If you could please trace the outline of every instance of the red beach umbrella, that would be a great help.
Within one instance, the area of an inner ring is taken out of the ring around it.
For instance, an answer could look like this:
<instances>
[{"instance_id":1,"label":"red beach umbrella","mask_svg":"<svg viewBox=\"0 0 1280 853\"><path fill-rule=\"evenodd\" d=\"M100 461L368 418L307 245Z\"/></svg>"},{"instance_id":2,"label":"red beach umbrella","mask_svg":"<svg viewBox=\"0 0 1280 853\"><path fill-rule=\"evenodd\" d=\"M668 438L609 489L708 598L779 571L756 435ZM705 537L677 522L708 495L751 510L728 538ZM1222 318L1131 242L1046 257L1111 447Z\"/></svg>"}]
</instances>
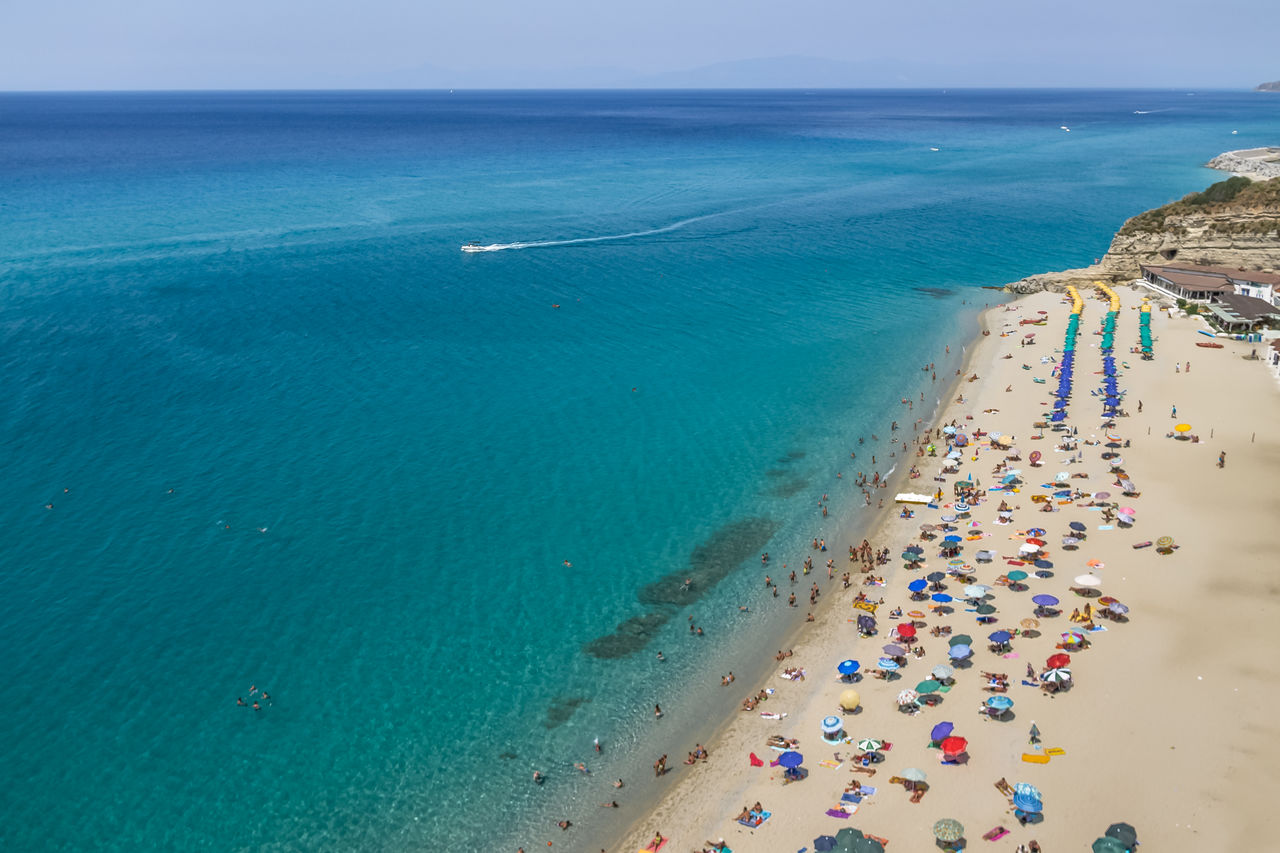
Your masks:
<instances>
[{"instance_id":1,"label":"red beach umbrella","mask_svg":"<svg viewBox=\"0 0 1280 853\"><path fill-rule=\"evenodd\" d=\"M967 747L967 741L964 737L950 736L941 741L940 746L944 754L949 755L958 755L964 752Z\"/></svg>"},{"instance_id":2,"label":"red beach umbrella","mask_svg":"<svg viewBox=\"0 0 1280 853\"><path fill-rule=\"evenodd\" d=\"M1042 547L1046 545L1046 541L1036 538L1029 538L1025 541L1030 544Z\"/></svg>"},{"instance_id":3,"label":"red beach umbrella","mask_svg":"<svg viewBox=\"0 0 1280 853\"><path fill-rule=\"evenodd\" d=\"M897 626L897 632L900 637L905 638L910 638L916 636L916 628L910 624L901 624Z\"/></svg>"},{"instance_id":4,"label":"red beach umbrella","mask_svg":"<svg viewBox=\"0 0 1280 853\"><path fill-rule=\"evenodd\" d=\"M1070 656L1066 654L1060 653L1049 657L1046 662L1046 668L1051 669L1056 669L1066 667L1070 662Z\"/></svg>"}]
</instances>

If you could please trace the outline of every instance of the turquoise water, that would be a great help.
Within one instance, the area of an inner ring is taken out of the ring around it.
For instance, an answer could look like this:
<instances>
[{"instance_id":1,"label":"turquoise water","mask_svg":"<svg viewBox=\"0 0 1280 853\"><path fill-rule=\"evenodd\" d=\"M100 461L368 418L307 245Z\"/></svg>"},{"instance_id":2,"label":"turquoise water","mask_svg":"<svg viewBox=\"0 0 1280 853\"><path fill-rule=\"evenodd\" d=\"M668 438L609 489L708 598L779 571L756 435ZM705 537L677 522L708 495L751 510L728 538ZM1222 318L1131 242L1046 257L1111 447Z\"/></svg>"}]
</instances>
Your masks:
<instances>
[{"instance_id":1,"label":"turquoise water","mask_svg":"<svg viewBox=\"0 0 1280 853\"><path fill-rule=\"evenodd\" d=\"M872 469L855 441L905 418L899 398L937 395L919 366L969 338L989 285L1093 260L1125 217L1218 179L1197 165L1225 149L1276 143L1280 101L1249 93L1038 92L0 95L0 355L7 402L0 417L3 682L0 842L6 849L513 849L517 845L587 846L632 813L597 815L613 777L639 775L660 751L679 755L734 703L712 674L747 670L802 613L763 596L759 552L799 562L811 537L833 534L863 511L850 472ZM252 684L272 694L261 712L235 705ZM464 241L526 247L464 255Z\"/></svg>"}]
</instances>

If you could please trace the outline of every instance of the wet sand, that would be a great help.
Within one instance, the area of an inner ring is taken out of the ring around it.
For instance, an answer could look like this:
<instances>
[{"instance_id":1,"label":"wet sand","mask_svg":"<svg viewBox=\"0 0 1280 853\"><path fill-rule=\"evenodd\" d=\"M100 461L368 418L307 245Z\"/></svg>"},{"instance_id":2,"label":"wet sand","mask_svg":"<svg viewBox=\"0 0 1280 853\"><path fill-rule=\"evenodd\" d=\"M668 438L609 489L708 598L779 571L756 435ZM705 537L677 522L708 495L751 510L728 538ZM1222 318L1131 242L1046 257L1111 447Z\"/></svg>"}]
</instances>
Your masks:
<instances>
[{"instance_id":1,"label":"wet sand","mask_svg":"<svg viewBox=\"0 0 1280 853\"><path fill-rule=\"evenodd\" d=\"M671 840L665 850L702 850L705 841L723 838L737 853L811 848L815 837L850 825L890 840L892 850L930 849L932 822L950 816L965 824L969 846L1011 851L1035 838L1046 851L1084 849L1114 821L1128 820L1151 849L1194 849L1264 836L1264 796L1277 782L1272 710L1280 691L1267 672L1280 605L1280 583L1269 575L1272 524L1279 510L1280 441L1270 428L1280 422L1280 396L1262 364L1243 360L1253 345L1229 342L1220 350L1197 348L1199 320L1154 313L1155 355L1149 363L1126 351L1137 341L1139 291L1123 288L1116 340L1127 417L1118 418L1114 432L1132 444L1118 451L1142 495L1122 502L1138 511L1134 527L1105 529L1100 510L1069 503L1053 513L1034 512L1030 496L1059 471L1088 474L1067 482L1086 491L1120 493L1098 446L1080 445L1084 460L1069 466L1054 448L1056 433L1032 440L1055 383L1040 357L1059 353L1069 309L1059 294L1036 294L987 312L986 325L994 331L970 352L963 404L953 402L938 420L1014 436L1027 484L1007 499L1016 510L1010 526L994 525L999 497L993 492L970 512L986 539L965 543L964 555L979 583L992 585L997 622L983 627L959 602L950 616L926 611L922 659L909 658L898 679L881 682L868 675L896 621L886 618L891 607L914 608L905 584L922 573L905 570L898 554L945 511L919 508L909 521L887 506L870 541L892 549L884 587L840 587L850 541L827 542L837 566L836 581L827 583L823 556L797 595L817 576L823 593L814 623L803 624L791 645L796 653L759 684L777 691L755 711L737 713L710 743L711 759L677 774L663 803L633 825L619 851L639 850L658 831ZM1070 610L1087 602L1069 590L1090 559L1101 560L1101 591L1131 607L1129 622L1098 621L1108 630L1088 635L1092 647L1072 655L1073 688L1054 697L1022 682L1028 662L1039 672L1067 629ZM857 752L850 744L827 745L820 739L819 721L838 710L837 662L851 656L864 664L859 713L842 715L847 736L892 741L875 778L820 764ZM1102 365L1096 334L1107 304L1086 290L1069 419L1082 441L1102 438L1099 401L1088 394ZM947 659L948 640L928 633L941 624L974 637L974 659L939 705L910 716L898 711L895 697ZM995 578L1015 568L1004 561L976 564L972 553L982 547L1013 556L1027 527L1045 527L1053 577L1028 579L1025 593L994 585ZM987 634L1033 616L1032 594L1060 597L1063 615L1042 621L1039 637L1015 637L1010 658L988 650ZM750 752L770 761L779 755L765 744L770 734L799 738L808 778L783 785L780 767L750 767ZM1034 783L1044 794L1044 821L1022 828L994 781ZM969 743L967 763L944 767L928 744L931 726L946 719ZM984 670L1007 673L1014 707L1004 722L982 718ZM923 477L881 492L944 490L947 504L956 475L936 483L940 457L898 462L900 475L915 460ZM990 487L1003 453L984 444L966 451L960 474ZM884 599L876 637L859 639L850 605L858 589ZM847 820L826 815L853 778L878 788ZM929 789L919 804L889 778L912 766L927 772ZM1044 765L1023 762L1033 719L1046 747L1063 750ZM734 821L743 807L760 801L773 816L754 830ZM1047 326L1034 328L1038 344L1023 348L1019 320L1047 310ZM1085 523L1088 537L1075 552L1059 547L1071 521ZM1178 548L1167 554L1132 545L1172 535ZM1183 421L1203 440L1198 444L1165 436ZM803 666L807 679L796 683L777 677L784 666ZM982 842L981 835L999 825L1011 831L996 843ZM947 568L928 542L926 571ZM1043 467L1030 469L1026 457L1037 448L1045 457ZM782 720L762 719L761 712L787 713ZM1226 468L1217 468L1218 452L1226 451Z\"/></svg>"}]
</instances>

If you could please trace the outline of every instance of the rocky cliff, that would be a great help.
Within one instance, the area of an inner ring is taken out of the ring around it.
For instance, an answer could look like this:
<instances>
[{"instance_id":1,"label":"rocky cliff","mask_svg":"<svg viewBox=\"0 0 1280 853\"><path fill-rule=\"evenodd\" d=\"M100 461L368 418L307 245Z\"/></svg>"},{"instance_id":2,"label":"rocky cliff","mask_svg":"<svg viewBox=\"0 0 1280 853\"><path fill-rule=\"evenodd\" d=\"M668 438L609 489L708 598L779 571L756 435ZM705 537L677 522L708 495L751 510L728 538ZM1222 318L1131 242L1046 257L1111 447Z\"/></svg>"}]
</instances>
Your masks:
<instances>
[{"instance_id":1,"label":"rocky cliff","mask_svg":"<svg viewBox=\"0 0 1280 853\"><path fill-rule=\"evenodd\" d=\"M1273 81L1260 84L1256 87L1256 91L1269 92L1280 92L1280 81Z\"/></svg>"},{"instance_id":2,"label":"rocky cliff","mask_svg":"<svg viewBox=\"0 0 1280 853\"><path fill-rule=\"evenodd\" d=\"M1258 180L1268 180L1280 176L1280 148L1257 148L1226 152L1207 162L1209 167Z\"/></svg>"},{"instance_id":3,"label":"rocky cliff","mask_svg":"<svg viewBox=\"0 0 1280 853\"><path fill-rule=\"evenodd\" d=\"M1032 276L1004 286L1008 290L1019 293L1064 289L1067 284L1084 285L1097 280L1120 284L1140 276L1139 264L1166 264L1178 262L1272 271L1280 267L1280 178L1255 182L1243 177L1234 177L1167 205L1138 215L1124 223L1100 262L1090 267Z\"/></svg>"}]
</instances>

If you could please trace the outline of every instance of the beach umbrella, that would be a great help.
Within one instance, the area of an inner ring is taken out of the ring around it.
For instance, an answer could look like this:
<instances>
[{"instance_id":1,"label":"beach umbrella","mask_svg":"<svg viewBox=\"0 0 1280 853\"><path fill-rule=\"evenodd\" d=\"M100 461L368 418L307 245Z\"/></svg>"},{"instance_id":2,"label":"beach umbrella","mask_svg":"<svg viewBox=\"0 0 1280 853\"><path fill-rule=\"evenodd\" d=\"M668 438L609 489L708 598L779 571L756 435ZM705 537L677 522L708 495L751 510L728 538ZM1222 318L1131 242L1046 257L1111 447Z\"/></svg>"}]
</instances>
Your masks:
<instances>
[{"instance_id":1,"label":"beach umbrella","mask_svg":"<svg viewBox=\"0 0 1280 853\"><path fill-rule=\"evenodd\" d=\"M936 693L942 685L937 681L932 679L928 679L919 683L915 689L917 693L924 695Z\"/></svg>"},{"instance_id":2,"label":"beach umbrella","mask_svg":"<svg viewBox=\"0 0 1280 853\"><path fill-rule=\"evenodd\" d=\"M1070 662L1070 656L1062 653L1057 653L1049 657L1046 662L1046 667L1051 669L1056 668L1061 668L1067 666Z\"/></svg>"},{"instance_id":3,"label":"beach umbrella","mask_svg":"<svg viewBox=\"0 0 1280 853\"><path fill-rule=\"evenodd\" d=\"M1102 580L1094 574L1090 573L1074 577L1074 582L1078 585L1084 587L1097 587L1102 584Z\"/></svg>"},{"instance_id":4,"label":"beach umbrella","mask_svg":"<svg viewBox=\"0 0 1280 853\"><path fill-rule=\"evenodd\" d=\"M780 765L787 769L794 769L802 764L804 759L801 753L794 751L789 751L781 754L778 760Z\"/></svg>"},{"instance_id":5,"label":"beach umbrella","mask_svg":"<svg viewBox=\"0 0 1280 853\"><path fill-rule=\"evenodd\" d=\"M908 768L899 775L906 779L915 782L924 782L927 778L927 774L916 768Z\"/></svg>"},{"instance_id":6,"label":"beach umbrella","mask_svg":"<svg viewBox=\"0 0 1280 853\"><path fill-rule=\"evenodd\" d=\"M1021 782L1015 784L1013 799L1015 808L1028 813L1038 813L1042 811L1042 794L1035 786Z\"/></svg>"},{"instance_id":7,"label":"beach umbrella","mask_svg":"<svg viewBox=\"0 0 1280 853\"><path fill-rule=\"evenodd\" d=\"M975 557L979 562L991 562L998 556L996 552L991 550L980 550L976 552Z\"/></svg>"},{"instance_id":8,"label":"beach umbrella","mask_svg":"<svg viewBox=\"0 0 1280 853\"><path fill-rule=\"evenodd\" d=\"M936 593L931 596L931 600L941 603L947 603L953 601L953 597L945 593Z\"/></svg>"},{"instance_id":9,"label":"beach umbrella","mask_svg":"<svg viewBox=\"0 0 1280 853\"><path fill-rule=\"evenodd\" d=\"M1063 538L1062 543L1064 547L1068 547L1078 545L1081 540L1080 538L1073 536L1067 536Z\"/></svg>"},{"instance_id":10,"label":"beach umbrella","mask_svg":"<svg viewBox=\"0 0 1280 853\"><path fill-rule=\"evenodd\" d=\"M882 652L887 655L897 657L895 656L900 656L906 653L906 649L896 644L889 644L891 645L886 645L882 648Z\"/></svg>"},{"instance_id":11,"label":"beach umbrella","mask_svg":"<svg viewBox=\"0 0 1280 853\"><path fill-rule=\"evenodd\" d=\"M1191 429L1191 425L1184 423L1175 426L1174 430L1179 433L1183 433L1187 432Z\"/></svg>"},{"instance_id":12,"label":"beach umbrella","mask_svg":"<svg viewBox=\"0 0 1280 853\"><path fill-rule=\"evenodd\" d=\"M1103 596L1098 599L1098 603L1105 606L1118 602L1118 599L1111 596Z\"/></svg>"},{"instance_id":13,"label":"beach umbrella","mask_svg":"<svg viewBox=\"0 0 1280 853\"><path fill-rule=\"evenodd\" d=\"M951 755L958 755L964 752L967 747L967 741L964 737L951 736L942 740L940 747L944 754Z\"/></svg>"},{"instance_id":14,"label":"beach umbrella","mask_svg":"<svg viewBox=\"0 0 1280 853\"><path fill-rule=\"evenodd\" d=\"M917 579L910 582L907 586L908 590L912 592L920 592L927 588L928 584L928 581L924 579Z\"/></svg>"},{"instance_id":15,"label":"beach umbrella","mask_svg":"<svg viewBox=\"0 0 1280 853\"><path fill-rule=\"evenodd\" d=\"M1045 534L1040 533L1038 534L1033 534L1026 539L1026 543L1034 546L1043 547L1047 544L1043 539L1037 538L1040 536Z\"/></svg>"},{"instance_id":16,"label":"beach umbrella","mask_svg":"<svg viewBox=\"0 0 1280 853\"><path fill-rule=\"evenodd\" d=\"M1085 640L1083 634L1076 632L1065 632L1060 635L1064 645L1076 645L1081 643Z\"/></svg>"},{"instance_id":17,"label":"beach umbrella","mask_svg":"<svg viewBox=\"0 0 1280 853\"><path fill-rule=\"evenodd\" d=\"M904 551L913 553L922 554L924 550L922 546L915 544L905 546Z\"/></svg>"},{"instance_id":18,"label":"beach umbrella","mask_svg":"<svg viewBox=\"0 0 1280 853\"><path fill-rule=\"evenodd\" d=\"M996 695L988 697L985 703L987 707L1002 711L1012 708L1014 704L1013 700L1007 696L1003 695Z\"/></svg>"},{"instance_id":19,"label":"beach umbrella","mask_svg":"<svg viewBox=\"0 0 1280 853\"><path fill-rule=\"evenodd\" d=\"M966 634L957 634L949 639L949 645L953 646L958 645L972 645L972 638Z\"/></svg>"},{"instance_id":20,"label":"beach umbrella","mask_svg":"<svg viewBox=\"0 0 1280 853\"><path fill-rule=\"evenodd\" d=\"M1011 581L1018 582L1026 579L1028 575L1025 571L1019 570L1015 570L1007 573L1007 578Z\"/></svg>"},{"instance_id":21,"label":"beach umbrella","mask_svg":"<svg viewBox=\"0 0 1280 853\"><path fill-rule=\"evenodd\" d=\"M1162 536L1157 539L1156 544L1158 548L1170 548L1174 542L1173 538L1168 536Z\"/></svg>"},{"instance_id":22,"label":"beach umbrella","mask_svg":"<svg viewBox=\"0 0 1280 853\"><path fill-rule=\"evenodd\" d=\"M1036 527L1034 528L1030 528L1026 533L1031 537L1043 537L1046 533L1045 529ZM1037 544L1045 544L1041 542Z\"/></svg>"},{"instance_id":23,"label":"beach umbrella","mask_svg":"<svg viewBox=\"0 0 1280 853\"><path fill-rule=\"evenodd\" d=\"M956 820L951 818L944 818L935 822L933 826L933 833L938 840L944 843L951 843L959 840L963 837L964 829L963 825Z\"/></svg>"},{"instance_id":24,"label":"beach umbrella","mask_svg":"<svg viewBox=\"0 0 1280 853\"><path fill-rule=\"evenodd\" d=\"M881 657L877 663L877 668L887 671L895 671L899 668L899 664L891 658Z\"/></svg>"},{"instance_id":25,"label":"beach umbrella","mask_svg":"<svg viewBox=\"0 0 1280 853\"><path fill-rule=\"evenodd\" d=\"M942 428L942 431L944 434L953 435L956 433L956 427L948 425Z\"/></svg>"},{"instance_id":26,"label":"beach umbrella","mask_svg":"<svg viewBox=\"0 0 1280 853\"><path fill-rule=\"evenodd\" d=\"M905 639L916 637L916 630L915 626L909 623L905 623L897 626L896 630L899 636Z\"/></svg>"},{"instance_id":27,"label":"beach umbrella","mask_svg":"<svg viewBox=\"0 0 1280 853\"><path fill-rule=\"evenodd\" d=\"M1113 837L1108 837L1104 836L1099 838L1094 841L1091 847L1092 853L1130 853L1129 849L1119 840Z\"/></svg>"},{"instance_id":28,"label":"beach umbrella","mask_svg":"<svg viewBox=\"0 0 1280 853\"><path fill-rule=\"evenodd\" d=\"M884 853L884 846L877 840L864 836L862 832L854 828L846 827L838 832L836 836L836 846L832 853Z\"/></svg>"},{"instance_id":29,"label":"beach umbrella","mask_svg":"<svg viewBox=\"0 0 1280 853\"><path fill-rule=\"evenodd\" d=\"M822 731L826 734L835 734L841 731L843 727L842 720L835 715L826 717L822 720L821 727Z\"/></svg>"},{"instance_id":30,"label":"beach umbrella","mask_svg":"<svg viewBox=\"0 0 1280 853\"><path fill-rule=\"evenodd\" d=\"M944 721L935 725L931 731L930 736L930 741L939 742L949 736L950 736L954 729L954 724L948 721Z\"/></svg>"},{"instance_id":31,"label":"beach umbrella","mask_svg":"<svg viewBox=\"0 0 1280 853\"><path fill-rule=\"evenodd\" d=\"M944 573L936 571L926 575L926 580L936 583L943 581L947 577Z\"/></svg>"},{"instance_id":32,"label":"beach umbrella","mask_svg":"<svg viewBox=\"0 0 1280 853\"><path fill-rule=\"evenodd\" d=\"M1136 515L1136 509L1129 507L1125 507L1117 510L1118 514L1129 515Z\"/></svg>"},{"instance_id":33,"label":"beach umbrella","mask_svg":"<svg viewBox=\"0 0 1280 853\"><path fill-rule=\"evenodd\" d=\"M1011 638L1011 634L1007 631L999 630L990 634L988 638L991 641L998 644L1002 644L1007 643Z\"/></svg>"},{"instance_id":34,"label":"beach umbrella","mask_svg":"<svg viewBox=\"0 0 1280 853\"><path fill-rule=\"evenodd\" d=\"M834 836L827 835L823 835L814 839L814 849L820 853L829 853L835 849L836 845L836 840Z\"/></svg>"},{"instance_id":35,"label":"beach umbrella","mask_svg":"<svg viewBox=\"0 0 1280 853\"><path fill-rule=\"evenodd\" d=\"M1039 621L1033 618L1025 618L1020 621L1021 627L1027 630L1032 630L1038 628L1040 624Z\"/></svg>"},{"instance_id":36,"label":"beach umbrella","mask_svg":"<svg viewBox=\"0 0 1280 853\"><path fill-rule=\"evenodd\" d=\"M1129 612L1129 607L1119 602L1114 602L1107 605L1108 610L1117 615L1122 615Z\"/></svg>"},{"instance_id":37,"label":"beach umbrella","mask_svg":"<svg viewBox=\"0 0 1280 853\"><path fill-rule=\"evenodd\" d=\"M967 598L978 599L982 598L990 591L991 587L981 584L973 584L964 586L963 593Z\"/></svg>"},{"instance_id":38,"label":"beach umbrella","mask_svg":"<svg viewBox=\"0 0 1280 853\"><path fill-rule=\"evenodd\" d=\"M1119 841L1126 847L1134 847L1137 843L1137 837L1136 830L1133 826L1122 822L1113 824L1106 830L1105 836Z\"/></svg>"},{"instance_id":39,"label":"beach umbrella","mask_svg":"<svg viewBox=\"0 0 1280 853\"><path fill-rule=\"evenodd\" d=\"M871 633L875 631L876 627L876 623L875 618L867 614L862 614L857 617L857 625L860 631Z\"/></svg>"},{"instance_id":40,"label":"beach umbrella","mask_svg":"<svg viewBox=\"0 0 1280 853\"><path fill-rule=\"evenodd\" d=\"M907 615L914 619L919 619L924 618L925 614L919 610L913 610L909 611Z\"/></svg>"},{"instance_id":41,"label":"beach umbrella","mask_svg":"<svg viewBox=\"0 0 1280 853\"><path fill-rule=\"evenodd\" d=\"M949 658L956 660L960 660L968 657L972 654L970 646L962 644L953 646L949 649Z\"/></svg>"},{"instance_id":42,"label":"beach umbrella","mask_svg":"<svg viewBox=\"0 0 1280 853\"><path fill-rule=\"evenodd\" d=\"M1019 548L1019 554L1034 554L1040 552L1040 547L1036 545L1028 543L1024 543Z\"/></svg>"},{"instance_id":43,"label":"beach umbrella","mask_svg":"<svg viewBox=\"0 0 1280 853\"><path fill-rule=\"evenodd\" d=\"M897 704L900 706L914 704L919 697L919 695L915 690L905 689L898 694L897 699Z\"/></svg>"},{"instance_id":44,"label":"beach umbrella","mask_svg":"<svg viewBox=\"0 0 1280 853\"><path fill-rule=\"evenodd\" d=\"M860 703L860 694L855 690L849 689L842 692L839 698L839 705L844 711L851 712L857 709Z\"/></svg>"},{"instance_id":45,"label":"beach umbrella","mask_svg":"<svg viewBox=\"0 0 1280 853\"><path fill-rule=\"evenodd\" d=\"M1083 532L1087 530L1086 525L1081 522L1077 521L1072 521L1069 525L1070 529L1079 532Z\"/></svg>"},{"instance_id":46,"label":"beach umbrella","mask_svg":"<svg viewBox=\"0 0 1280 853\"><path fill-rule=\"evenodd\" d=\"M1040 677L1042 681L1059 683L1066 682L1071 680L1071 673L1069 669L1065 668L1052 669L1042 673Z\"/></svg>"},{"instance_id":47,"label":"beach umbrella","mask_svg":"<svg viewBox=\"0 0 1280 853\"><path fill-rule=\"evenodd\" d=\"M1060 600L1056 597L1048 594L1039 594L1032 597L1032 602L1042 607L1050 607L1058 604Z\"/></svg>"},{"instance_id":48,"label":"beach umbrella","mask_svg":"<svg viewBox=\"0 0 1280 853\"><path fill-rule=\"evenodd\" d=\"M940 664L933 667L931 674L935 679L944 680L951 678L954 674L954 669L951 667L944 664Z\"/></svg>"},{"instance_id":49,"label":"beach umbrella","mask_svg":"<svg viewBox=\"0 0 1280 853\"><path fill-rule=\"evenodd\" d=\"M944 537L943 540L944 542L957 543L962 542L963 538L958 535L952 534Z\"/></svg>"},{"instance_id":50,"label":"beach umbrella","mask_svg":"<svg viewBox=\"0 0 1280 853\"><path fill-rule=\"evenodd\" d=\"M1053 568L1053 564L1051 561L1043 559L1038 559L1033 562L1033 564L1036 568L1047 569Z\"/></svg>"},{"instance_id":51,"label":"beach umbrella","mask_svg":"<svg viewBox=\"0 0 1280 853\"><path fill-rule=\"evenodd\" d=\"M977 605L976 612L980 615L989 615L996 612L997 608L990 604L985 603Z\"/></svg>"},{"instance_id":52,"label":"beach umbrella","mask_svg":"<svg viewBox=\"0 0 1280 853\"><path fill-rule=\"evenodd\" d=\"M922 561L924 559L922 555L915 552L905 551L900 556L905 562L914 563Z\"/></svg>"},{"instance_id":53,"label":"beach umbrella","mask_svg":"<svg viewBox=\"0 0 1280 853\"><path fill-rule=\"evenodd\" d=\"M1105 564L1101 561L1095 558L1087 561L1086 565L1092 568L1104 568Z\"/></svg>"},{"instance_id":54,"label":"beach umbrella","mask_svg":"<svg viewBox=\"0 0 1280 853\"><path fill-rule=\"evenodd\" d=\"M868 752L874 752L880 749L883 745L883 741L875 738L865 738L857 741L856 746L861 750Z\"/></svg>"},{"instance_id":55,"label":"beach umbrella","mask_svg":"<svg viewBox=\"0 0 1280 853\"><path fill-rule=\"evenodd\" d=\"M937 529L935 525L926 523L921 525L920 528L922 532L931 532Z\"/></svg>"},{"instance_id":56,"label":"beach umbrella","mask_svg":"<svg viewBox=\"0 0 1280 853\"><path fill-rule=\"evenodd\" d=\"M849 659L842 662L838 665L838 672L842 675L851 675L857 672L860 668L860 663L856 660Z\"/></svg>"},{"instance_id":57,"label":"beach umbrella","mask_svg":"<svg viewBox=\"0 0 1280 853\"><path fill-rule=\"evenodd\" d=\"M948 524L957 521L957 516L953 514L948 514L940 516L940 520Z\"/></svg>"}]
</instances>

